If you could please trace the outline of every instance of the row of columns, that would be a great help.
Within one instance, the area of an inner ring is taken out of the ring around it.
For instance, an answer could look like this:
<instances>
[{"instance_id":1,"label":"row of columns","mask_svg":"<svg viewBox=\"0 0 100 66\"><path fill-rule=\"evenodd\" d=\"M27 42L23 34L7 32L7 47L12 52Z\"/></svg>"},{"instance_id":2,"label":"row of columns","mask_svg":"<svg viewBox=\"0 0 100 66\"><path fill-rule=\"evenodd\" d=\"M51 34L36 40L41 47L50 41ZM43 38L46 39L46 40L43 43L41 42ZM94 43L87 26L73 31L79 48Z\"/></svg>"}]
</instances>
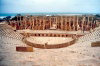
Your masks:
<instances>
[{"instance_id":1,"label":"row of columns","mask_svg":"<svg viewBox=\"0 0 100 66\"><path fill-rule=\"evenodd\" d=\"M14 26L18 29L27 29L38 30L42 30L51 29L49 28L53 27L54 23L56 25L56 29L70 31L76 31L80 29L81 30L88 30L92 29L96 27L96 20L95 23L93 22L94 20L93 21L94 17L88 16L27 16L29 17L24 16L22 20L20 17L20 20L14 21L10 21L10 26L11 24L14 28Z\"/></svg>"}]
</instances>

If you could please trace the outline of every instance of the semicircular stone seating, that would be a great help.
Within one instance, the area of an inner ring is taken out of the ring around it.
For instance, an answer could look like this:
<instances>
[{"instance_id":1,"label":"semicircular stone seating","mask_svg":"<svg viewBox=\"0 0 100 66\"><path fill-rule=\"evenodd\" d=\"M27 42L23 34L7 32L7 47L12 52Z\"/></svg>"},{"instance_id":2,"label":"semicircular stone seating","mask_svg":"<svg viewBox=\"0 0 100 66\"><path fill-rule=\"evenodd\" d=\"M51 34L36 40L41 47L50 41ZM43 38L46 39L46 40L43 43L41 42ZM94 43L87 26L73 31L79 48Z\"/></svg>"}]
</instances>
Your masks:
<instances>
[{"instance_id":1,"label":"semicircular stone seating","mask_svg":"<svg viewBox=\"0 0 100 66\"><path fill-rule=\"evenodd\" d=\"M13 39L22 40L23 36L20 34L14 31L11 26L10 26L6 24L0 24L0 36L5 36Z\"/></svg>"},{"instance_id":2,"label":"semicircular stone seating","mask_svg":"<svg viewBox=\"0 0 100 66\"><path fill-rule=\"evenodd\" d=\"M0 52L6 51L7 52L12 52L10 51L15 52L16 52L15 49L16 46L20 46L24 47L28 46L24 43L23 44L22 37L23 39L23 35L19 34L19 33L14 31L11 26L10 26L6 24L0 24L0 49L1 51Z\"/></svg>"},{"instance_id":3,"label":"semicircular stone seating","mask_svg":"<svg viewBox=\"0 0 100 66\"><path fill-rule=\"evenodd\" d=\"M92 42L96 41L100 41L100 27L95 28L95 31L92 32L83 36L79 38L77 42L83 42L88 41Z\"/></svg>"}]
</instances>

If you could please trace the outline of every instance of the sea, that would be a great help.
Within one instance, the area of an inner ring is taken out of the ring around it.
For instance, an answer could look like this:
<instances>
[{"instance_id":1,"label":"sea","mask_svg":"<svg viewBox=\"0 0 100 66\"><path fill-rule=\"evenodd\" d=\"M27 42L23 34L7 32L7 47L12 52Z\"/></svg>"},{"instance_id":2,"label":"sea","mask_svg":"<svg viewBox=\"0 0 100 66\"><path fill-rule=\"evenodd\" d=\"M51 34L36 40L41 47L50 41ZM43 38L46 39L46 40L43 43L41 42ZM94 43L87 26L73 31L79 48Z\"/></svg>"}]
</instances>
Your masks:
<instances>
[{"instance_id":1,"label":"sea","mask_svg":"<svg viewBox=\"0 0 100 66\"><path fill-rule=\"evenodd\" d=\"M91 15L95 15L97 13L74 13L62 12L37 12L39 13L35 12L37 13L0 13L0 18L3 18L9 16L13 17L19 14L23 16L28 15L35 15L42 16L40 15L44 16L43 15L49 16L54 15L87 15L87 14Z\"/></svg>"}]
</instances>

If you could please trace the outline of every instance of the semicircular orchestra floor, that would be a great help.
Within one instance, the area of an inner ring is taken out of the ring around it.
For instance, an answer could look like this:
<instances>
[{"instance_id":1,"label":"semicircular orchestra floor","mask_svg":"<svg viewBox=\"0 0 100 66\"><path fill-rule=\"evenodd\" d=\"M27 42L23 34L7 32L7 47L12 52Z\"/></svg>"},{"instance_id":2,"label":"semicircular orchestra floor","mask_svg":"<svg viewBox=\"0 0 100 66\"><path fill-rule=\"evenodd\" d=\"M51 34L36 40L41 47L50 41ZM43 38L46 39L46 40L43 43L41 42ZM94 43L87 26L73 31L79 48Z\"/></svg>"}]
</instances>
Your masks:
<instances>
[{"instance_id":1,"label":"semicircular orchestra floor","mask_svg":"<svg viewBox=\"0 0 100 66\"><path fill-rule=\"evenodd\" d=\"M32 42L38 44L46 44L50 45L57 44L65 43L69 42L73 40L71 37L66 37L68 38L64 37L36 37L30 36L32 37L25 38L30 42Z\"/></svg>"}]
</instances>

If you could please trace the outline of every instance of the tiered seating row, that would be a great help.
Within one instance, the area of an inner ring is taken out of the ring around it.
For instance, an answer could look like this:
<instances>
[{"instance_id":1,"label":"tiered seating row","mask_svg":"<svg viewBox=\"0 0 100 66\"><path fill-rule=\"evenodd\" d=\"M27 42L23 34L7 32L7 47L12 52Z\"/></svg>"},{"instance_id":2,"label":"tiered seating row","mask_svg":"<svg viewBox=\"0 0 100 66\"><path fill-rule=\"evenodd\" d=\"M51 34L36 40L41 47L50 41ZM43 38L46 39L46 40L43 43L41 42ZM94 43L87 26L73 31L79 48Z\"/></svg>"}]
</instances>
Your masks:
<instances>
[{"instance_id":1,"label":"tiered seating row","mask_svg":"<svg viewBox=\"0 0 100 66\"><path fill-rule=\"evenodd\" d=\"M90 41L94 42L92 41L100 41L100 29L96 29L94 32L87 34L84 36L79 38L78 42ZM99 28L99 27L98 26L98 28ZM93 37L93 38L92 39L92 37Z\"/></svg>"},{"instance_id":2,"label":"tiered seating row","mask_svg":"<svg viewBox=\"0 0 100 66\"><path fill-rule=\"evenodd\" d=\"M23 37L23 36L16 32L15 33L13 29L10 29L12 28L8 25L4 24L0 24L0 36L4 36L9 37L15 39L21 40Z\"/></svg>"}]
</instances>

